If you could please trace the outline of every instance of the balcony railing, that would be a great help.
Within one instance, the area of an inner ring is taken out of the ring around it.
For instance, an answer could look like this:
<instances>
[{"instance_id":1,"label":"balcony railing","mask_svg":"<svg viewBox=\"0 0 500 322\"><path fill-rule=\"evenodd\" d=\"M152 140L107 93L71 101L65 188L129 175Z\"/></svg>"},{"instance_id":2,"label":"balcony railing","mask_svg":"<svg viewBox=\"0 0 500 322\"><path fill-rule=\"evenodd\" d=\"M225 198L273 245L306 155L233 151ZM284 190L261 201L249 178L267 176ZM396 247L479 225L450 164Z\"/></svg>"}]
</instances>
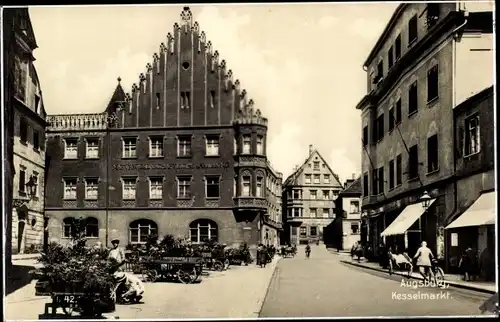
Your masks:
<instances>
[{"instance_id":1,"label":"balcony railing","mask_svg":"<svg viewBox=\"0 0 500 322\"><path fill-rule=\"evenodd\" d=\"M48 130L58 131L59 130L102 130L106 129L107 124L106 115L105 113L96 113L92 114L85 114L63 115L48 115L46 119L49 125Z\"/></svg>"}]
</instances>

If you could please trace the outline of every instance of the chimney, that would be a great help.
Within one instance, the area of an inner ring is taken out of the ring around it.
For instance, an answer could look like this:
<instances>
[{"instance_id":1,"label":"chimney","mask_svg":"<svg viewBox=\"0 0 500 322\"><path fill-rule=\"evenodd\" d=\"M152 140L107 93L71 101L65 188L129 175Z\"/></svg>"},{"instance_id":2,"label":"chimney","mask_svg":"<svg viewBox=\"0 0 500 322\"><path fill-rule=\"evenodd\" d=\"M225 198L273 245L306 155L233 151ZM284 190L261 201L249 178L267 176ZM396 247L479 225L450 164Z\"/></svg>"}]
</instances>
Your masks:
<instances>
[{"instance_id":1,"label":"chimney","mask_svg":"<svg viewBox=\"0 0 500 322\"><path fill-rule=\"evenodd\" d=\"M313 144L309 145L309 154L310 156L313 152L313 145L311 145Z\"/></svg>"}]
</instances>

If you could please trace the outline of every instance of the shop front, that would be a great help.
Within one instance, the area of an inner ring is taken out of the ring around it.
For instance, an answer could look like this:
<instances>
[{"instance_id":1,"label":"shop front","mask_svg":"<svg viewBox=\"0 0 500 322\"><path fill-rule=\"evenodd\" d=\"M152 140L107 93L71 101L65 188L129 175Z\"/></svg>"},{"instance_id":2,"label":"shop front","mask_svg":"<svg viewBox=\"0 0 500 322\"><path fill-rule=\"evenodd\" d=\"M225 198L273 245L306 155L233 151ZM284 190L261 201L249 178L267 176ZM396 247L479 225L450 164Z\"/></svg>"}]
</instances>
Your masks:
<instances>
[{"instance_id":1,"label":"shop front","mask_svg":"<svg viewBox=\"0 0 500 322\"><path fill-rule=\"evenodd\" d=\"M433 249L435 245L430 237L435 230L428 215L429 211L437 199L432 199L427 195L428 199L423 202L419 202L406 206L392 222L381 234L387 247L390 247L394 253L401 253L406 252L409 256L413 256L416 252L422 241L428 241L429 248Z\"/></svg>"},{"instance_id":2,"label":"shop front","mask_svg":"<svg viewBox=\"0 0 500 322\"><path fill-rule=\"evenodd\" d=\"M478 199L457 218L445 228L448 241L448 263L450 272L460 272L459 267L460 257L468 247L477 251L478 266L481 277L485 280L494 280L495 276L495 256L496 252L495 241L495 225L496 221L495 204L495 191L480 194Z\"/></svg>"}]
</instances>

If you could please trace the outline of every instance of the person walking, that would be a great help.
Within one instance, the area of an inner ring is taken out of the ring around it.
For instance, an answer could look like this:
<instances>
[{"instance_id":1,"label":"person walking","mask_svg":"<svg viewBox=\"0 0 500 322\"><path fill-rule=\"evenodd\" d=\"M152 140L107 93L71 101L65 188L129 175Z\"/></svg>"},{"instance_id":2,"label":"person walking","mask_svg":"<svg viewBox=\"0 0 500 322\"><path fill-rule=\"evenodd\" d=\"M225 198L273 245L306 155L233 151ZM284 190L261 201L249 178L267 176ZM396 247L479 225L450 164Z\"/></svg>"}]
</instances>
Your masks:
<instances>
[{"instance_id":1,"label":"person walking","mask_svg":"<svg viewBox=\"0 0 500 322\"><path fill-rule=\"evenodd\" d=\"M257 256L258 257L257 264L260 265L261 268L266 267L267 263L267 252L265 246L262 244L261 243L258 247L258 251Z\"/></svg>"},{"instance_id":2,"label":"person walking","mask_svg":"<svg viewBox=\"0 0 500 322\"><path fill-rule=\"evenodd\" d=\"M413 259L417 261L416 265L418 266L420 274L422 275L425 281L427 281L427 277L429 274L429 282L431 277L436 283L434 274L432 270L432 261L434 257L431 250L427 247L427 243L424 241L422 241L421 246L417 251Z\"/></svg>"},{"instance_id":3,"label":"person walking","mask_svg":"<svg viewBox=\"0 0 500 322\"><path fill-rule=\"evenodd\" d=\"M308 243L305 249L306 257L306 259L309 259L311 251L311 247L310 247L309 243Z\"/></svg>"}]
</instances>

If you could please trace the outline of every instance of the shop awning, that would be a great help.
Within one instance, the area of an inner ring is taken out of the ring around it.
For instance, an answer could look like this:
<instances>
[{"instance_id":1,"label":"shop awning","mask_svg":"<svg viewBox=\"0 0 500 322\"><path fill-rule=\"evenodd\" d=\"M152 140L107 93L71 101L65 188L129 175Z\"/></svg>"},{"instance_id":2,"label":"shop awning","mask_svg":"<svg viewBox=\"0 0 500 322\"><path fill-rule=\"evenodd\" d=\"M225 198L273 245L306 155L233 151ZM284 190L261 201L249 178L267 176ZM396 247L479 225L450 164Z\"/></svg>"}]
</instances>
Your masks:
<instances>
[{"instance_id":1,"label":"shop awning","mask_svg":"<svg viewBox=\"0 0 500 322\"><path fill-rule=\"evenodd\" d=\"M420 217L425 211L423 208L421 203L414 203L416 204L408 205L401 213L381 234L381 236L385 236L400 235L405 233ZM436 199L432 199L429 204L429 208L433 204Z\"/></svg>"},{"instance_id":2,"label":"shop awning","mask_svg":"<svg viewBox=\"0 0 500 322\"><path fill-rule=\"evenodd\" d=\"M482 193L479 198L461 215L449 225L445 229L465 227L488 225L494 225L496 217L495 210L495 192Z\"/></svg>"}]
</instances>

